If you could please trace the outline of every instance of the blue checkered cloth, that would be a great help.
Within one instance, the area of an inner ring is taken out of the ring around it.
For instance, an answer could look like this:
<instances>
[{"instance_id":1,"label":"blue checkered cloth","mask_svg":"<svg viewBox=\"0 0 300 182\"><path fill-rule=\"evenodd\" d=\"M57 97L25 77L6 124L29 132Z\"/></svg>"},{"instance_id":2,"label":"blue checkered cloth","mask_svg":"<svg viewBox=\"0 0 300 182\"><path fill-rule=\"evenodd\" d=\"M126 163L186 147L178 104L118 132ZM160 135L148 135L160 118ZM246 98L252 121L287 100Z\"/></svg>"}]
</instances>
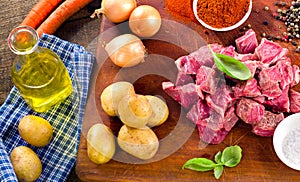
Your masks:
<instances>
[{"instance_id":1,"label":"blue checkered cloth","mask_svg":"<svg viewBox=\"0 0 300 182\"><path fill-rule=\"evenodd\" d=\"M50 49L57 53L64 63L68 70L72 80L73 88L72 94L62 103L43 113L36 113L27 105L20 95L17 89L13 87L7 99L0 108L0 182L17 181L17 179L10 161L9 156L12 150L19 145L28 146L36 152L41 160L43 169L41 174L37 181L43 182L50 181L65 181L67 178L76 161L82 123L87 96L90 76L95 58L93 54L88 52L83 47L60 39L51 35L44 34L40 40L39 45ZM51 143L44 147L39 148L28 144L19 136L18 129L18 123L22 117L29 114L39 116L49 121L53 127L54 131Z\"/></svg>"}]
</instances>

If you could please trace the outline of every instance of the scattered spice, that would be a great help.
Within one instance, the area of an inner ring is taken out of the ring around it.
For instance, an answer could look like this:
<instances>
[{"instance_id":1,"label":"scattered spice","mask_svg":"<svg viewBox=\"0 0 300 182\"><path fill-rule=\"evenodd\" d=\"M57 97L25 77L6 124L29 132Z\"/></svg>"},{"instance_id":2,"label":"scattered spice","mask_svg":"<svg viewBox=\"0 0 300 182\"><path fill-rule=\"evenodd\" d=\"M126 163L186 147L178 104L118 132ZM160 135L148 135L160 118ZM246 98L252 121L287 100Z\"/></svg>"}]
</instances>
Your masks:
<instances>
[{"instance_id":1,"label":"scattered spice","mask_svg":"<svg viewBox=\"0 0 300 182\"><path fill-rule=\"evenodd\" d=\"M204 21L207 24L215 28L222 28L231 26L235 24L242 19L247 12L249 7L250 1L248 0L209 0L211 1L203 0L199 0L197 6L197 13L200 19Z\"/></svg>"},{"instance_id":2,"label":"scattered spice","mask_svg":"<svg viewBox=\"0 0 300 182\"><path fill-rule=\"evenodd\" d=\"M276 1L275 4L278 8L276 12L273 13L273 17L274 17L278 20L279 20L283 21L286 26L286 32L283 33L283 35L282 40L285 41L290 42L295 46L299 44L293 39L299 39L300 37L300 23L299 25L300 19L300 0L296 0L298 1L292 1L291 5L287 7L287 3L282 1L280 2ZM299 52L299 50L294 50L297 52Z\"/></svg>"},{"instance_id":3,"label":"scattered spice","mask_svg":"<svg viewBox=\"0 0 300 182\"><path fill-rule=\"evenodd\" d=\"M192 10L192 0L166 0L165 3L166 10L173 16L183 21L192 21L197 22L197 21Z\"/></svg>"},{"instance_id":4,"label":"scattered spice","mask_svg":"<svg viewBox=\"0 0 300 182\"><path fill-rule=\"evenodd\" d=\"M287 134L283 141L283 152L286 158L292 163L297 164L295 165L300 165L300 154L299 156L300 150L300 128L298 127Z\"/></svg>"},{"instance_id":5,"label":"scattered spice","mask_svg":"<svg viewBox=\"0 0 300 182\"><path fill-rule=\"evenodd\" d=\"M267 26L268 24L269 26L269 21L264 21L263 24Z\"/></svg>"}]
</instances>

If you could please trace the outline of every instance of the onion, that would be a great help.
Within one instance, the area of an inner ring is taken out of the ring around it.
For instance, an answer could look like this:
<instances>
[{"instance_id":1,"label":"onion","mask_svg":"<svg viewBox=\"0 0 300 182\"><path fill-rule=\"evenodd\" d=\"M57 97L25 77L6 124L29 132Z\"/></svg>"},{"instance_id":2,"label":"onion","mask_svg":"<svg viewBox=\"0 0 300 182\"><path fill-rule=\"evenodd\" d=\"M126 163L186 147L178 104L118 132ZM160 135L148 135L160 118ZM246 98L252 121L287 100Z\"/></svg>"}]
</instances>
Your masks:
<instances>
[{"instance_id":1,"label":"onion","mask_svg":"<svg viewBox=\"0 0 300 182\"><path fill-rule=\"evenodd\" d=\"M161 18L160 14L157 9L151 6L147 5L141 5L134 9L131 14L129 18L129 26L132 32L141 37L150 37L154 35L159 31L161 24Z\"/></svg>"},{"instance_id":2,"label":"onion","mask_svg":"<svg viewBox=\"0 0 300 182\"><path fill-rule=\"evenodd\" d=\"M145 52L146 52L145 47L141 39L134 35L130 34L124 34L119 36L118 36L111 40L105 47L105 49L109 56L112 62L118 66L123 67L131 67L136 65L142 62L144 62Z\"/></svg>"},{"instance_id":3,"label":"onion","mask_svg":"<svg viewBox=\"0 0 300 182\"><path fill-rule=\"evenodd\" d=\"M104 14L106 17L108 19L114 23L118 23L122 22L126 20L130 17L131 12L137 7L137 3L136 0L102 0L101 7L100 9L95 10L95 11L91 16L91 18L100 17L100 14Z\"/></svg>"}]
</instances>

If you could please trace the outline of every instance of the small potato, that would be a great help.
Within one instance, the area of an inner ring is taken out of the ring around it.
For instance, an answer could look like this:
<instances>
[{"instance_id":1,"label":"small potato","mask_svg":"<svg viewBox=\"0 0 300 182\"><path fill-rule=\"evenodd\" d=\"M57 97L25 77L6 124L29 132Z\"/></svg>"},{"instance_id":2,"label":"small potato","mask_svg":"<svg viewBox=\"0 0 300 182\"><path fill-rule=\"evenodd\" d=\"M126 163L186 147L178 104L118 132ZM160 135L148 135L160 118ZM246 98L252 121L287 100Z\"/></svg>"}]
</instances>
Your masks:
<instances>
[{"instance_id":1,"label":"small potato","mask_svg":"<svg viewBox=\"0 0 300 182\"><path fill-rule=\"evenodd\" d=\"M111 160L111 159L114 155L115 151L115 141L114 136L112 132L108 127L103 124L94 124L89 130L87 136L87 151L89 159L93 162L97 164L102 164L107 162Z\"/></svg>"},{"instance_id":2,"label":"small potato","mask_svg":"<svg viewBox=\"0 0 300 182\"><path fill-rule=\"evenodd\" d=\"M148 100L151 106L152 110L152 114L148 120L148 121L147 125L150 127L158 126L164 123L167 119L169 115L169 110L167 105L163 100L158 97L149 95L146 95L146 97Z\"/></svg>"},{"instance_id":3,"label":"small potato","mask_svg":"<svg viewBox=\"0 0 300 182\"><path fill-rule=\"evenodd\" d=\"M20 135L25 141L34 146L38 147L42 147L47 145L51 140L53 136L53 129L50 123L46 120L40 117L32 115L28 115L23 117L20 121L18 126L18 130Z\"/></svg>"},{"instance_id":4,"label":"small potato","mask_svg":"<svg viewBox=\"0 0 300 182\"><path fill-rule=\"evenodd\" d=\"M14 148L10 155L10 159L14 170L19 181L35 181L41 175L42 171L42 164L37 154L31 149L25 146L20 146L15 148Z\"/></svg>"},{"instance_id":5,"label":"small potato","mask_svg":"<svg viewBox=\"0 0 300 182\"><path fill-rule=\"evenodd\" d=\"M118 111L120 119L125 125L136 128L140 128L144 127L147 123L148 122L148 118L151 116L152 112L151 106L147 99L144 95L134 94L136 95L128 95L122 98L119 103L118 107Z\"/></svg>"},{"instance_id":6,"label":"small potato","mask_svg":"<svg viewBox=\"0 0 300 182\"><path fill-rule=\"evenodd\" d=\"M100 97L101 105L104 111L110 116L117 116L118 114L117 110L119 101L125 96L135 94L134 88L132 84L128 82L122 81L118 82L113 83L105 88L102 93Z\"/></svg>"},{"instance_id":7,"label":"small potato","mask_svg":"<svg viewBox=\"0 0 300 182\"><path fill-rule=\"evenodd\" d=\"M159 146L159 142L157 137L155 133L150 128L146 126L143 128L138 128L140 129L130 127L125 125L123 125L120 130L118 136L118 143L121 149L122 149L126 152L140 159L146 160L151 158L155 155L157 151Z\"/></svg>"}]
</instances>

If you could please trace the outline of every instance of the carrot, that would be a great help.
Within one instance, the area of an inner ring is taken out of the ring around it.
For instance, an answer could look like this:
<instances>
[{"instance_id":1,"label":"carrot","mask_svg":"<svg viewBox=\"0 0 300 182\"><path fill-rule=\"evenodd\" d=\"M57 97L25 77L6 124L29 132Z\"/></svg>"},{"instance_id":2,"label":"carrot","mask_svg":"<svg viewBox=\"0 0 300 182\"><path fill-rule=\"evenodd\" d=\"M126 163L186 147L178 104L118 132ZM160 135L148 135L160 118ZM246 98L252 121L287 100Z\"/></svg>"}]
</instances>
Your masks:
<instances>
[{"instance_id":1,"label":"carrot","mask_svg":"<svg viewBox=\"0 0 300 182\"><path fill-rule=\"evenodd\" d=\"M52 12L48 18L38 27L37 32L40 35L44 34L42 33L52 34L70 17L88 4L94 0L65 0L56 10Z\"/></svg>"},{"instance_id":2,"label":"carrot","mask_svg":"<svg viewBox=\"0 0 300 182\"><path fill-rule=\"evenodd\" d=\"M62 1L63 0L39 0L41 1L37 2L30 11L22 22L21 25L25 25L30 26L34 28L37 28L49 15Z\"/></svg>"}]
</instances>

